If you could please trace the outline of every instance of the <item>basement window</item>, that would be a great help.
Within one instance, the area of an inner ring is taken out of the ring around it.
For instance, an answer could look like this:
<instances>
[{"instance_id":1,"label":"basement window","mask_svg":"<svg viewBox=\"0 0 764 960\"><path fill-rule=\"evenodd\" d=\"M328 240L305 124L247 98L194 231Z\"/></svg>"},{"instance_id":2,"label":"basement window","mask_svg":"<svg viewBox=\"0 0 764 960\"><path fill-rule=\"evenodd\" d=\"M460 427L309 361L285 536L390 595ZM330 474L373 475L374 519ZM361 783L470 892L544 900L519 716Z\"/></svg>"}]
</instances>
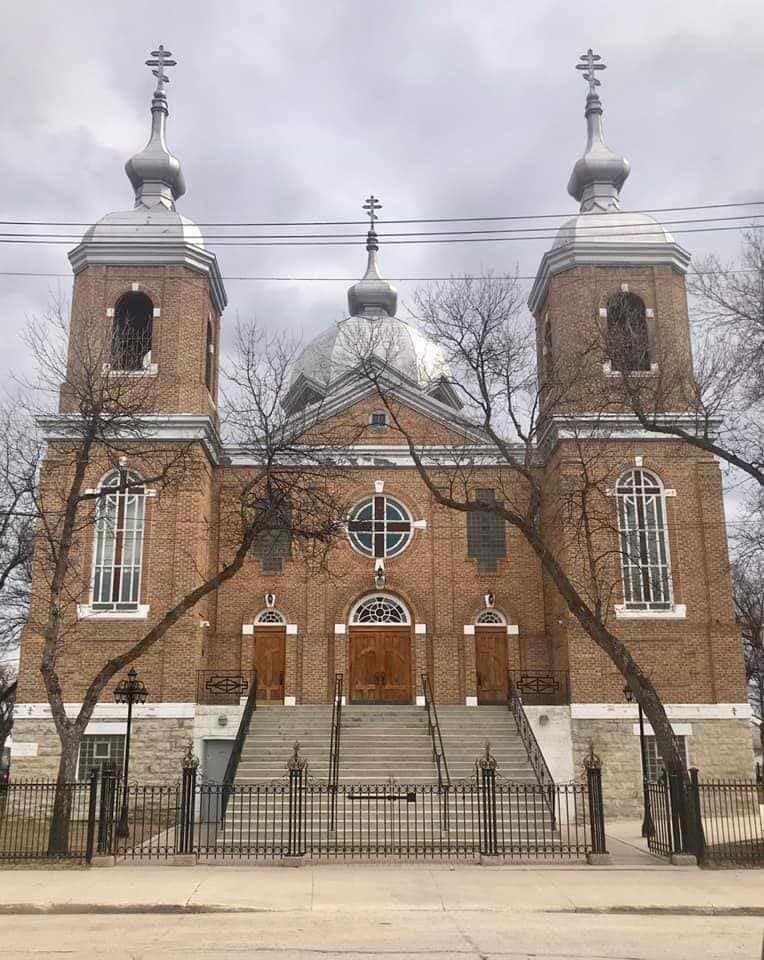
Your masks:
<instances>
[{"instance_id":1,"label":"basement window","mask_svg":"<svg viewBox=\"0 0 764 960\"><path fill-rule=\"evenodd\" d=\"M658 751L656 739L654 735L647 735L645 739L646 751L646 779L652 782L656 781L661 777L665 770L665 765L662 757ZM675 739L684 767L688 768L686 737L682 735L676 735Z\"/></svg>"}]
</instances>

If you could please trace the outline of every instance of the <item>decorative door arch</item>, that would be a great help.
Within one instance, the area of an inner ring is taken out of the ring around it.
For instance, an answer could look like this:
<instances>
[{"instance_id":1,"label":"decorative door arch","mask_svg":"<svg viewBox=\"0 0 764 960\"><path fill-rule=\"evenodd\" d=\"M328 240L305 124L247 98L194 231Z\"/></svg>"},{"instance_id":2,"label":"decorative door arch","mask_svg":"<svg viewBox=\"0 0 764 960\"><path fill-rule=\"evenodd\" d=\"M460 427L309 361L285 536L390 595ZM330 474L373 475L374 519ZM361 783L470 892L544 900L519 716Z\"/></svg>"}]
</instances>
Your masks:
<instances>
[{"instance_id":1,"label":"decorative door arch","mask_svg":"<svg viewBox=\"0 0 764 960\"><path fill-rule=\"evenodd\" d=\"M349 697L351 703L377 703L381 704L412 703L412 665L411 618L408 610L398 598L384 593L376 593L361 599L354 607L350 615L349 648Z\"/></svg>"}]
</instances>

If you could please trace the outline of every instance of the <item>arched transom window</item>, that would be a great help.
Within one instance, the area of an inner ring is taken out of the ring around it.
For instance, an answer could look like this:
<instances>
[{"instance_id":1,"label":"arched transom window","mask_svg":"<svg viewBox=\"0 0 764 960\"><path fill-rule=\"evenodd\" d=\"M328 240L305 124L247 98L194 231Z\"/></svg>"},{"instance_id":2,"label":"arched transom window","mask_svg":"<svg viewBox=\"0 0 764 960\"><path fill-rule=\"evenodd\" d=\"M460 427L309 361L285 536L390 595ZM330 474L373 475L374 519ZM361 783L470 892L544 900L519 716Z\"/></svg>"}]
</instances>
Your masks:
<instances>
[{"instance_id":1,"label":"arched transom window","mask_svg":"<svg viewBox=\"0 0 764 960\"><path fill-rule=\"evenodd\" d=\"M255 619L255 624L260 625L282 625L286 623L284 615L277 610L267 609L259 613Z\"/></svg>"},{"instance_id":2,"label":"arched transom window","mask_svg":"<svg viewBox=\"0 0 764 960\"><path fill-rule=\"evenodd\" d=\"M506 623L504 616L499 612L494 609L485 609L478 614L475 621L476 625L502 625Z\"/></svg>"},{"instance_id":3,"label":"arched transom window","mask_svg":"<svg viewBox=\"0 0 764 960\"><path fill-rule=\"evenodd\" d=\"M403 551L410 542L413 532L413 525L411 517L405 507L397 501L383 494L378 494L362 501L354 507L349 516L347 527L349 538L355 549L367 556L377 558L393 557Z\"/></svg>"},{"instance_id":4,"label":"arched transom window","mask_svg":"<svg viewBox=\"0 0 764 960\"><path fill-rule=\"evenodd\" d=\"M672 587L664 489L658 477L647 470L636 468L625 473L619 478L616 488L619 533L625 607L633 609L669 609L672 605Z\"/></svg>"},{"instance_id":5,"label":"arched transom window","mask_svg":"<svg viewBox=\"0 0 764 960\"><path fill-rule=\"evenodd\" d=\"M404 606L394 598L387 595L378 594L366 598L359 602L352 612L350 620L351 624L409 624L410 620L408 612Z\"/></svg>"},{"instance_id":6,"label":"arched transom window","mask_svg":"<svg viewBox=\"0 0 764 960\"><path fill-rule=\"evenodd\" d=\"M94 554L92 584L92 605L94 610L136 610L139 604L140 594L146 491L140 478L135 472L119 469L107 474L100 483L96 512Z\"/></svg>"}]
</instances>

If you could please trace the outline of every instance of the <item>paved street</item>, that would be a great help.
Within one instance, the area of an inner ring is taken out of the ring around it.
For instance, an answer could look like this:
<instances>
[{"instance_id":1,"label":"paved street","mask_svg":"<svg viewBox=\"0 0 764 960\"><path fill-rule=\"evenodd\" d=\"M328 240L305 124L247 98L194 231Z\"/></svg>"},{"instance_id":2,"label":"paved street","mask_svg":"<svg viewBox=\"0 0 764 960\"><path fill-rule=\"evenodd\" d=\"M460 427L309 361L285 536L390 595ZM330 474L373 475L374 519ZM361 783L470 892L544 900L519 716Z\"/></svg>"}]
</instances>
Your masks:
<instances>
[{"instance_id":1,"label":"paved street","mask_svg":"<svg viewBox=\"0 0 764 960\"><path fill-rule=\"evenodd\" d=\"M133 915L2 917L2 954L19 960L68 957L119 960L215 958L221 960L253 956L267 960L324 960L336 957L342 960L480 958L486 960L538 958L615 958L629 960L725 960L738 957L758 960L761 941L762 919L746 917L589 916L486 911L395 911L347 914L331 911L278 914Z\"/></svg>"},{"instance_id":2,"label":"paved street","mask_svg":"<svg viewBox=\"0 0 764 960\"><path fill-rule=\"evenodd\" d=\"M614 958L631 960L759 958L764 920L764 886L760 871L701 871L694 868L487 867L438 865L311 866L298 869L274 867L119 867L111 869L0 870L0 956L37 959L69 957L129 960L263 957L283 960L405 958L565 958Z\"/></svg>"}]
</instances>

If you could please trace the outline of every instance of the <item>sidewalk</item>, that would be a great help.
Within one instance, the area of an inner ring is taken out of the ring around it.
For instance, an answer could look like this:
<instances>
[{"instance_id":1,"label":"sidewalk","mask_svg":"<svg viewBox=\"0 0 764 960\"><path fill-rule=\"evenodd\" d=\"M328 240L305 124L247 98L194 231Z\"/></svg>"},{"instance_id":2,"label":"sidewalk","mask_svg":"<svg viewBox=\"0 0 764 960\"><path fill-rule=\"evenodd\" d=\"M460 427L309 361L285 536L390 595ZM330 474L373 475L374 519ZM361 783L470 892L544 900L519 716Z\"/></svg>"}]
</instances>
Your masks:
<instances>
[{"instance_id":1,"label":"sidewalk","mask_svg":"<svg viewBox=\"0 0 764 960\"><path fill-rule=\"evenodd\" d=\"M125 912L148 913L263 912L287 913L431 911L435 912L476 911L527 913L614 913L741 914L764 916L764 885L761 870L702 871L695 868L646 869L639 867L536 866L482 867L471 865L380 865L340 864L306 866L298 869L267 866L216 866L172 867L121 865L111 869L10 869L0 871L0 914Z\"/></svg>"}]
</instances>

